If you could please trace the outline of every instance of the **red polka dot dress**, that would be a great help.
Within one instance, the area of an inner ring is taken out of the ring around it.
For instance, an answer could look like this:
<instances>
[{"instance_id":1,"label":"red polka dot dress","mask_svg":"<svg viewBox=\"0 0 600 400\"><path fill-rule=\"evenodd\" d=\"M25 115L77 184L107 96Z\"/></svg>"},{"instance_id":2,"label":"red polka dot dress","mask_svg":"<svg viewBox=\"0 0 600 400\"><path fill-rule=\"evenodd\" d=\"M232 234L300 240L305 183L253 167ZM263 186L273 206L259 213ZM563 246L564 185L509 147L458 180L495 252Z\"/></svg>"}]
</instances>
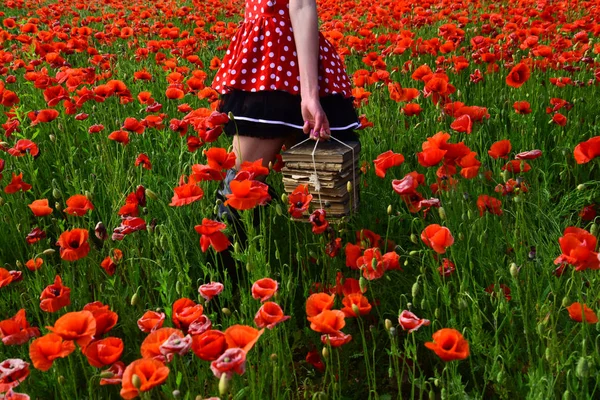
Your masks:
<instances>
[{"instance_id":1,"label":"red polka dot dress","mask_svg":"<svg viewBox=\"0 0 600 400\"><path fill-rule=\"evenodd\" d=\"M300 110L300 78L296 48L289 13L289 0L246 0L244 20L233 37L220 66L213 80L212 87L222 95L219 110L223 112L230 112L234 115L235 123L226 125L226 133L262 137L281 137L302 129L303 121ZM319 32L319 50L318 81L321 104L329 120L332 134L342 137L360 126L357 116L352 104L352 87L342 61L332 45Z\"/></svg>"}]
</instances>

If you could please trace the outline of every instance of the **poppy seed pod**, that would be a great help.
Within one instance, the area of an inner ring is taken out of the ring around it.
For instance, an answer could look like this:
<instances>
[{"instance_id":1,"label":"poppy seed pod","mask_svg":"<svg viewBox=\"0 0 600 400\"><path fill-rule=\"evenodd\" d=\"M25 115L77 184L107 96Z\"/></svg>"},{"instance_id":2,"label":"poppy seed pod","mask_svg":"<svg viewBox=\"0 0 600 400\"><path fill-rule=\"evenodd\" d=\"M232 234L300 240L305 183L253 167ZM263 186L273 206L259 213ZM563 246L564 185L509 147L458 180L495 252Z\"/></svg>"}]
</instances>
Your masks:
<instances>
[{"instance_id":1,"label":"poppy seed pod","mask_svg":"<svg viewBox=\"0 0 600 400\"><path fill-rule=\"evenodd\" d=\"M174 398L175 397L176 398L180 396L180 391L176 389L177 390L173 390L172 394Z\"/></svg>"},{"instance_id":2,"label":"poppy seed pod","mask_svg":"<svg viewBox=\"0 0 600 400\"><path fill-rule=\"evenodd\" d=\"M390 215L392 214L393 210L391 203L389 206L388 204L387 210L387 214Z\"/></svg>"},{"instance_id":3,"label":"poppy seed pod","mask_svg":"<svg viewBox=\"0 0 600 400\"><path fill-rule=\"evenodd\" d=\"M62 195L61 191L59 189L55 188L52 190L52 194L55 199L57 199L61 197Z\"/></svg>"},{"instance_id":4,"label":"poppy seed pod","mask_svg":"<svg viewBox=\"0 0 600 400\"><path fill-rule=\"evenodd\" d=\"M353 182L349 181L347 183L347 190L349 193L352 192L352 187L353 189L352 183Z\"/></svg>"},{"instance_id":5,"label":"poppy seed pod","mask_svg":"<svg viewBox=\"0 0 600 400\"><path fill-rule=\"evenodd\" d=\"M328 358L329 356L329 351L328 347L323 347L322 352L322 354L324 358Z\"/></svg>"},{"instance_id":6,"label":"poppy seed pod","mask_svg":"<svg viewBox=\"0 0 600 400\"><path fill-rule=\"evenodd\" d=\"M586 189L586 185L584 184L580 184L575 188L579 191L582 191Z\"/></svg>"},{"instance_id":7,"label":"poppy seed pod","mask_svg":"<svg viewBox=\"0 0 600 400\"><path fill-rule=\"evenodd\" d=\"M360 290L364 293L367 289L367 281L362 275L359 280L359 284Z\"/></svg>"},{"instance_id":8,"label":"poppy seed pod","mask_svg":"<svg viewBox=\"0 0 600 400\"><path fill-rule=\"evenodd\" d=\"M138 375L134 374L133 375L131 381L131 382L135 388L139 390L140 388L142 383L140 378Z\"/></svg>"},{"instance_id":9,"label":"poppy seed pod","mask_svg":"<svg viewBox=\"0 0 600 400\"><path fill-rule=\"evenodd\" d=\"M57 251L55 250L50 248L45 250L41 253L47 256L49 256L55 253Z\"/></svg>"},{"instance_id":10,"label":"poppy seed pod","mask_svg":"<svg viewBox=\"0 0 600 400\"><path fill-rule=\"evenodd\" d=\"M417 235L413 233L413 234L410 235L410 241L415 244L418 244L419 243Z\"/></svg>"},{"instance_id":11,"label":"poppy seed pod","mask_svg":"<svg viewBox=\"0 0 600 400\"><path fill-rule=\"evenodd\" d=\"M136 306L139 302L139 295L137 290L132 296L130 301L130 305L132 306Z\"/></svg>"},{"instance_id":12,"label":"poppy seed pod","mask_svg":"<svg viewBox=\"0 0 600 400\"><path fill-rule=\"evenodd\" d=\"M388 332L392 327L392 321L388 319L386 319L385 322L385 328Z\"/></svg>"},{"instance_id":13,"label":"poppy seed pod","mask_svg":"<svg viewBox=\"0 0 600 400\"><path fill-rule=\"evenodd\" d=\"M445 209L443 207L439 207L438 210L438 212L440 219L445 220L447 219L446 212L445 214Z\"/></svg>"},{"instance_id":14,"label":"poppy seed pod","mask_svg":"<svg viewBox=\"0 0 600 400\"><path fill-rule=\"evenodd\" d=\"M590 228L590 234L594 236L597 236L598 232L598 225L595 223L593 223Z\"/></svg>"},{"instance_id":15,"label":"poppy seed pod","mask_svg":"<svg viewBox=\"0 0 600 400\"><path fill-rule=\"evenodd\" d=\"M287 194L283 193L281 196L281 199L284 204L287 204L288 202L288 198Z\"/></svg>"}]
</instances>

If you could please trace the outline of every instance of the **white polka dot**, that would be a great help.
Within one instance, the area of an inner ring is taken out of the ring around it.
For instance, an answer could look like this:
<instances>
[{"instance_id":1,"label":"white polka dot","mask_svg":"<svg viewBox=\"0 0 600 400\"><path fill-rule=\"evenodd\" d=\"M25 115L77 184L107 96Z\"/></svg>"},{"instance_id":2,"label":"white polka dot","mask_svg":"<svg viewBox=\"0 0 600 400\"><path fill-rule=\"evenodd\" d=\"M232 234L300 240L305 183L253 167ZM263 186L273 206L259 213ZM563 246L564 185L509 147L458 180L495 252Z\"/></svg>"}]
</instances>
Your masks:
<instances>
[{"instance_id":1,"label":"white polka dot","mask_svg":"<svg viewBox=\"0 0 600 400\"><path fill-rule=\"evenodd\" d=\"M293 89L294 91L298 91L298 86L294 86Z\"/></svg>"},{"instance_id":2,"label":"white polka dot","mask_svg":"<svg viewBox=\"0 0 600 400\"><path fill-rule=\"evenodd\" d=\"M273 52L269 52L268 56L269 54L269 57L274 57L274 53Z\"/></svg>"},{"instance_id":3,"label":"white polka dot","mask_svg":"<svg viewBox=\"0 0 600 400\"><path fill-rule=\"evenodd\" d=\"M293 68L295 66L295 62L294 61L290 61L290 64Z\"/></svg>"},{"instance_id":4,"label":"white polka dot","mask_svg":"<svg viewBox=\"0 0 600 400\"><path fill-rule=\"evenodd\" d=\"M285 52L289 51L289 47L288 46L284 46L284 51L287 51Z\"/></svg>"},{"instance_id":5,"label":"white polka dot","mask_svg":"<svg viewBox=\"0 0 600 400\"><path fill-rule=\"evenodd\" d=\"M268 42L267 45L269 47L273 46L272 45L272 42Z\"/></svg>"},{"instance_id":6,"label":"white polka dot","mask_svg":"<svg viewBox=\"0 0 600 400\"><path fill-rule=\"evenodd\" d=\"M270 77L271 79L275 79L276 75L275 74L271 74Z\"/></svg>"},{"instance_id":7,"label":"white polka dot","mask_svg":"<svg viewBox=\"0 0 600 400\"><path fill-rule=\"evenodd\" d=\"M252 70L252 73L256 73L257 71L256 67L255 69L254 67Z\"/></svg>"},{"instance_id":8,"label":"white polka dot","mask_svg":"<svg viewBox=\"0 0 600 400\"><path fill-rule=\"evenodd\" d=\"M285 61L286 57L285 59L285 56L281 56L280 59L281 61Z\"/></svg>"},{"instance_id":9,"label":"white polka dot","mask_svg":"<svg viewBox=\"0 0 600 400\"><path fill-rule=\"evenodd\" d=\"M263 85L262 84L259 88L261 91L265 89L265 86Z\"/></svg>"},{"instance_id":10,"label":"white polka dot","mask_svg":"<svg viewBox=\"0 0 600 400\"><path fill-rule=\"evenodd\" d=\"M264 81L265 80L265 76L263 75L261 75L260 78L261 81Z\"/></svg>"},{"instance_id":11,"label":"white polka dot","mask_svg":"<svg viewBox=\"0 0 600 400\"><path fill-rule=\"evenodd\" d=\"M231 85L234 85L236 83L235 79L232 79L230 82Z\"/></svg>"},{"instance_id":12,"label":"white polka dot","mask_svg":"<svg viewBox=\"0 0 600 400\"><path fill-rule=\"evenodd\" d=\"M251 81L252 83L256 83L256 78L252 78Z\"/></svg>"},{"instance_id":13,"label":"white polka dot","mask_svg":"<svg viewBox=\"0 0 600 400\"><path fill-rule=\"evenodd\" d=\"M276 88L276 84L275 86L274 84L269 87L273 90L277 89Z\"/></svg>"},{"instance_id":14,"label":"white polka dot","mask_svg":"<svg viewBox=\"0 0 600 400\"><path fill-rule=\"evenodd\" d=\"M241 84L246 84L246 80L244 79L242 79L241 82Z\"/></svg>"},{"instance_id":15,"label":"white polka dot","mask_svg":"<svg viewBox=\"0 0 600 400\"><path fill-rule=\"evenodd\" d=\"M242 69L241 72L242 74L246 74L247 72L247 70L246 69Z\"/></svg>"},{"instance_id":16,"label":"white polka dot","mask_svg":"<svg viewBox=\"0 0 600 400\"><path fill-rule=\"evenodd\" d=\"M270 63L270 68L275 68L275 63Z\"/></svg>"}]
</instances>

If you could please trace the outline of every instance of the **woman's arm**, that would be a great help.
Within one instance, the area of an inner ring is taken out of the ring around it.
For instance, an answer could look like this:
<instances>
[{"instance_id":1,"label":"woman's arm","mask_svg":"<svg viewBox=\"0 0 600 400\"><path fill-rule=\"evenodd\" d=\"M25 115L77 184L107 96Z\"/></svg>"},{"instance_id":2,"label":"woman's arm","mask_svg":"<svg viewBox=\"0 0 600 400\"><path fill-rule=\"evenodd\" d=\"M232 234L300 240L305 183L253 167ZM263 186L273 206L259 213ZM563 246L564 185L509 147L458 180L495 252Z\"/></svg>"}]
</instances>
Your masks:
<instances>
[{"instance_id":1,"label":"woman's arm","mask_svg":"<svg viewBox=\"0 0 600 400\"><path fill-rule=\"evenodd\" d=\"M319 37L316 0L289 0L289 11L296 47L300 77L300 87L302 114L305 123L303 132L308 133L312 128L318 138L328 139L330 134L328 120L320 104L318 82Z\"/></svg>"}]
</instances>

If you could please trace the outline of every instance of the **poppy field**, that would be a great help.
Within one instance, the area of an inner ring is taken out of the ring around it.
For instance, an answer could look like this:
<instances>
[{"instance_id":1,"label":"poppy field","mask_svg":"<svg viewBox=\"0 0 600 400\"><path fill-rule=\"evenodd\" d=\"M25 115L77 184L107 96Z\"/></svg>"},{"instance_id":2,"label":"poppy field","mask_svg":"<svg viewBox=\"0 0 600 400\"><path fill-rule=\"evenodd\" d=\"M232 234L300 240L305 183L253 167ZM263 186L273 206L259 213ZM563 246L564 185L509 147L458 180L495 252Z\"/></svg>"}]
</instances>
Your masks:
<instances>
[{"instance_id":1,"label":"poppy field","mask_svg":"<svg viewBox=\"0 0 600 400\"><path fill-rule=\"evenodd\" d=\"M328 221L327 212L310 206L314 194L300 184L292 194L283 191L281 155L266 168L260 162L244 162L224 203L240 215L240 226L218 220L216 189L236 160L222 127L231 117L216 111L218 96L210 85L245 9L243 0L159 1L1 0L0 17L0 399L425 399L591 399L600 396L598 373L600 366L600 267L597 214L600 206L600 41L600 4L596 1L373 0L319 1L320 30L342 57L354 87L352 92L361 122L360 175L347 187L360 186L359 212L338 221Z\"/></svg>"}]
</instances>

